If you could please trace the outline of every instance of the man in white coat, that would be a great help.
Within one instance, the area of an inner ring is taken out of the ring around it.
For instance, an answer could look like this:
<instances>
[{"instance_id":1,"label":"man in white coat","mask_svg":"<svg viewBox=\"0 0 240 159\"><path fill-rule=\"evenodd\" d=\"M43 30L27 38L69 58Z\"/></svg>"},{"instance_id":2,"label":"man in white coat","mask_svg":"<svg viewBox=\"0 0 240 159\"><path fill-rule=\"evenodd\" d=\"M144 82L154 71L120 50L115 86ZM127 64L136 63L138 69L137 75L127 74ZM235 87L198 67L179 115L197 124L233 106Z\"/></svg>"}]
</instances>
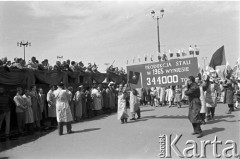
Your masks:
<instances>
[{"instance_id":1,"label":"man in white coat","mask_svg":"<svg viewBox=\"0 0 240 159\"><path fill-rule=\"evenodd\" d=\"M66 90L64 90L64 85L65 84L61 83L58 85L58 89L54 91L54 95L56 99L56 111L58 126L59 135L62 135L63 133L63 124L66 124L67 129L67 133L70 134L75 132L71 130L72 128L71 123L73 120L69 104L69 98L68 94Z\"/></svg>"}]
</instances>

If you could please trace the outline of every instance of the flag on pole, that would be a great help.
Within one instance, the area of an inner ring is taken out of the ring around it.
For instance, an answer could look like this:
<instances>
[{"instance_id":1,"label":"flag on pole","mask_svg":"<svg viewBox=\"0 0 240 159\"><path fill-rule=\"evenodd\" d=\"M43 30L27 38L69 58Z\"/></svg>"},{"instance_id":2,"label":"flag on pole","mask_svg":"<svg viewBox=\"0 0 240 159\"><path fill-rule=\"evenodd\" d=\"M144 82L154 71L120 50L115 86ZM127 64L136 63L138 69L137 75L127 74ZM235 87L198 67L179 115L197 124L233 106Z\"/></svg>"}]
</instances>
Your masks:
<instances>
[{"instance_id":1,"label":"flag on pole","mask_svg":"<svg viewBox=\"0 0 240 159\"><path fill-rule=\"evenodd\" d=\"M200 52L199 46L198 48L196 44L195 47L195 54L198 55L199 55L199 50Z\"/></svg>"},{"instance_id":2,"label":"flag on pole","mask_svg":"<svg viewBox=\"0 0 240 159\"><path fill-rule=\"evenodd\" d=\"M135 55L133 58L133 64L135 61Z\"/></svg>"},{"instance_id":3,"label":"flag on pole","mask_svg":"<svg viewBox=\"0 0 240 159\"><path fill-rule=\"evenodd\" d=\"M224 44L223 46L219 48L219 49L215 51L211 59L209 66L213 68L215 71L216 67L216 66L223 65L227 64L226 63L225 53Z\"/></svg>"},{"instance_id":4,"label":"flag on pole","mask_svg":"<svg viewBox=\"0 0 240 159\"><path fill-rule=\"evenodd\" d=\"M150 58L152 62L153 60L153 55L151 53L151 58Z\"/></svg>"},{"instance_id":5,"label":"flag on pole","mask_svg":"<svg viewBox=\"0 0 240 159\"><path fill-rule=\"evenodd\" d=\"M177 54L176 52L177 57L180 57L180 50L178 50Z\"/></svg>"},{"instance_id":6,"label":"flag on pole","mask_svg":"<svg viewBox=\"0 0 240 159\"><path fill-rule=\"evenodd\" d=\"M191 46L190 44L189 49L189 53L190 55L194 55L194 50Z\"/></svg>"},{"instance_id":7,"label":"flag on pole","mask_svg":"<svg viewBox=\"0 0 240 159\"><path fill-rule=\"evenodd\" d=\"M147 61L147 56L148 55L144 54L145 58L145 61Z\"/></svg>"},{"instance_id":8,"label":"flag on pole","mask_svg":"<svg viewBox=\"0 0 240 159\"><path fill-rule=\"evenodd\" d=\"M140 63L140 56L138 56L138 59Z\"/></svg>"}]
</instances>

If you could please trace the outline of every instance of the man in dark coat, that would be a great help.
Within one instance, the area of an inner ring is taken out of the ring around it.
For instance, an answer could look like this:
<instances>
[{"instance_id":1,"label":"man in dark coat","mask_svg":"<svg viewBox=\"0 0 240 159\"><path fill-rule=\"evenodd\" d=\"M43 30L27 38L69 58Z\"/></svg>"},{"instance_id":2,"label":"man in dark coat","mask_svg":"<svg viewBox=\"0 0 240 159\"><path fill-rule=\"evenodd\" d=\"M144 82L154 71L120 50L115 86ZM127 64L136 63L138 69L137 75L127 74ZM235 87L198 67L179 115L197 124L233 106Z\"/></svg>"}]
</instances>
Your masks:
<instances>
[{"instance_id":1,"label":"man in dark coat","mask_svg":"<svg viewBox=\"0 0 240 159\"><path fill-rule=\"evenodd\" d=\"M185 96L186 94L189 98L189 112L188 117L190 121L192 124L194 131L192 134L193 135L198 134L197 138L201 138L203 135L201 128L201 118L200 113L201 107L200 94L200 90L198 85L195 81L195 78L192 76L191 75L187 81L186 80L185 86L186 84L188 89L185 92Z\"/></svg>"}]
</instances>

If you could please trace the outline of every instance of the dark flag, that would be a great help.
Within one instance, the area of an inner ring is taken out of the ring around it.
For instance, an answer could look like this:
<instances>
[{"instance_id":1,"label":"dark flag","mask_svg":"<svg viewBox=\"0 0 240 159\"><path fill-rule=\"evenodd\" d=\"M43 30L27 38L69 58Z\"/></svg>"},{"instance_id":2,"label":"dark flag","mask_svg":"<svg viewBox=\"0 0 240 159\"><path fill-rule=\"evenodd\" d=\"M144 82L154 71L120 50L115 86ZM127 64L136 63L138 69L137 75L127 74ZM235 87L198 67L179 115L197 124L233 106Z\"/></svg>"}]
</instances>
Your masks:
<instances>
[{"instance_id":1,"label":"dark flag","mask_svg":"<svg viewBox=\"0 0 240 159\"><path fill-rule=\"evenodd\" d=\"M147 61L147 55L145 55L145 61Z\"/></svg>"},{"instance_id":2,"label":"dark flag","mask_svg":"<svg viewBox=\"0 0 240 159\"><path fill-rule=\"evenodd\" d=\"M161 57L162 56L158 55L158 60L161 61Z\"/></svg>"},{"instance_id":3,"label":"dark flag","mask_svg":"<svg viewBox=\"0 0 240 159\"><path fill-rule=\"evenodd\" d=\"M227 64L226 63L225 52L224 45L217 50L215 52L212 56L209 66L212 67L215 71L216 66L223 65Z\"/></svg>"},{"instance_id":4,"label":"dark flag","mask_svg":"<svg viewBox=\"0 0 240 159\"><path fill-rule=\"evenodd\" d=\"M140 72L137 72L129 71L128 81L129 80L128 82L132 84L138 84L138 83L140 76Z\"/></svg>"},{"instance_id":5,"label":"dark flag","mask_svg":"<svg viewBox=\"0 0 240 159\"><path fill-rule=\"evenodd\" d=\"M173 57L173 53L170 53L170 57Z\"/></svg>"}]
</instances>

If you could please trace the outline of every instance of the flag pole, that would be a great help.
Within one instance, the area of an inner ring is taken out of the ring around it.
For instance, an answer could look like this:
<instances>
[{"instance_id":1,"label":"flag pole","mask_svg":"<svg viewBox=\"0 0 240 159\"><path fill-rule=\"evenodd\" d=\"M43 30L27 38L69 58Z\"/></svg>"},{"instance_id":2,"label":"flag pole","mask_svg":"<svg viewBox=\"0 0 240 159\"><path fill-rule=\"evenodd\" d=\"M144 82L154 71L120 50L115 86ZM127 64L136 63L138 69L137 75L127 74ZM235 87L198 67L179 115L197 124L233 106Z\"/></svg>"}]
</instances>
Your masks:
<instances>
[{"instance_id":1,"label":"flag pole","mask_svg":"<svg viewBox=\"0 0 240 159\"><path fill-rule=\"evenodd\" d=\"M140 72L140 76L141 84L141 88L143 88L142 79L142 72Z\"/></svg>"}]
</instances>

